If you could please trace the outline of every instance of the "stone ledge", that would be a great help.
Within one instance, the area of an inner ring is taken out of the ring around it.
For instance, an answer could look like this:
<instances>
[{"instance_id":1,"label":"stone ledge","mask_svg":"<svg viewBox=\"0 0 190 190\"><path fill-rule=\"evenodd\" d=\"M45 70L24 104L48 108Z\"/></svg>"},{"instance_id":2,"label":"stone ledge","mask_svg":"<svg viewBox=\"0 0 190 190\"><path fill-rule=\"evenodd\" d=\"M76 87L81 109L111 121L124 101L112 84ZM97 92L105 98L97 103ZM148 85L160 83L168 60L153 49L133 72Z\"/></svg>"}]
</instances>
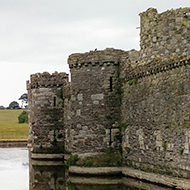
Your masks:
<instances>
[{"instance_id":1,"label":"stone ledge","mask_svg":"<svg viewBox=\"0 0 190 190\"><path fill-rule=\"evenodd\" d=\"M189 190L190 188L190 180L189 180L182 178L171 177L171 176L157 174L145 172L126 167L123 167L122 169L122 173L126 176L127 176L142 180L146 180L148 182L159 184L166 185L166 186L174 188L179 189Z\"/></svg>"},{"instance_id":2,"label":"stone ledge","mask_svg":"<svg viewBox=\"0 0 190 190\"><path fill-rule=\"evenodd\" d=\"M32 159L41 160L63 160L63 158L64 154L45 154L31 153L31 157Z\"/></svg>"},{"instance_id":3,"label":"stone ledge","mask_svg":"<svg viewBox=\"0 0 190 190\"><path fill-rule=\"evenodd\" d=\"M45 160L47 161L41 160L35 160L31 159L30 161L31 165L36 166L59 166L64 167L65 165L63 161L55 161Z\"/></svg>"},{"instance_id":4,"label":"stone ledge","mask_svg":"<svg viewBox=\"0 0 190 190\"><path fill-rule=\"evenodd\" d=\"M122 175L122 174L127 177L132 177L132 178L141 180L149 182L154 184L163 185L169 187L180 189L189 190L190 184L190 180L182 178L172 177L167 175L163 175L145 172L138 170L126 167L99 167L95 168L91 167L84 167L72 166L70 167L69 168L69 173L72 174L79 175L96 176L100 176L105 175L103 176L116 175ZM75 181L75 178L72 178L72 182L79 182L81 178L77 178ZM120 180L119 183L121 182Z\"/></svg>"},{"instance_id":5,"label":"stone ledge","mask_svg":"<svg viewBox=\"0 0 190 190\"><path fill-rule=\"evenodd\" d=\"M146 190L152 190L156 189L163 190L171 190L171 188L169 187L165 187L159 186L155 184L151 183L147 183L140 180L126 177L120 177L116 178L115 176L113 177L106 177L108 176L102 177L104 176L96 177L89 177L81 176L83 177L77 176L69 176L69 182L73 183L74 184L85 184L90 185L88 184L95 185L124 185L127 187L129 186L134 188Z\"/></svg>"},{"instance_id":6,"label":"stone ledge","mask_svg":"<svg viewBox=\"0 0 190 190\"><path fill-rule=\"evenodd\" d=\"M1 140L0 143L0 148L12 148L17 147L15 148L20 147L27 147L27 141L29 140Z\"/></svg>"},{"instance_id":7,"label":"stone ledge","mask_svg":"<svg viewBox=\"0 0 190 190\"><path fill-rule=\"evenodd\" d=\"M110 185L122 184L123 182L122 178L118 179L120 178L116 179L118 178L114 179L116 178L113 179L101 177L97 178L99 177L85 177L87 178L83 177L69 176L69 182L76 184L91 184L95 185L93 184L101 185L99 184L104 185L108 185L112 184Z\"/></svg>"},{"instance_id":8,"label":"stone ledge","mask_svg":"<svg viewBox=\"0 0 190 190\"><path fill-rule=\"evenodd\" d=\"M73 174L84 175L122 175L122 168L118 167L84 167L72 166L70 167L69 168L69 173Z\"/></svg>"}]
</instances>

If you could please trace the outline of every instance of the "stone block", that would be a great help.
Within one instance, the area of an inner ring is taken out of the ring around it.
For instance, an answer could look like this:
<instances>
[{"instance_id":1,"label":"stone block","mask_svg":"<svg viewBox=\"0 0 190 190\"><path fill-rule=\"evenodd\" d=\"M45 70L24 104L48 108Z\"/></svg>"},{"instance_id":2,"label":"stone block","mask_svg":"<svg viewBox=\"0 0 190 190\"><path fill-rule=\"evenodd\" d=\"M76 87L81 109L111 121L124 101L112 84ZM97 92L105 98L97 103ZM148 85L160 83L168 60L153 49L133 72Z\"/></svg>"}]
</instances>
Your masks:
<instances>
[{"instance_id":1,"label":"stone block","mask_svg":"<svg viewBox=\"0 0 190 190\"><path fill-rule=\"evenodd\" d=\"M73 95L71 95L71 101L76 101L76 97Z\"/></svg>"},{"instance_id":2,"label":"stone block","mask_svg":"<svg viewBox=\"0 0 190 190\"><path fill-rule=\"evenodd\" d=\"M77 116L81 116L81 110L79 108L77 111L76 109L76 114Z\"/></svg>"},{"instance_id":3,"label":"stone block","mask_svg":"<svg viewBox=\"0 0 190 190\"><path fill-rule=\"evenodd\" d=\"M182 39L182 35L181 34L177 34L176 37L177 40L181 40Z\"/></svg>"},{"instance_id":4,"label":"stone block","mask_svg":"<svg viewBox=\"0 0 190 190\"><path fill-rule=\"evenodd\" d=\"M91 96L91 100L95 101L96 100L103 100L104 98L104 94L100 93L101 94L92 94Z\"/></svg>"},{"instance_id":5,"label":"stone block","mask_svg":"<svg viewBox=\"0 0 190 190\"><path fill-rule=\"evenodd\" d=\"M175 20L177 25L181 24L183 21L183 17L177 17L176 20Z\"/></svg>"},{"instance_id":6,"label":"stone block","mask_svg":"<svg viewBox=\"0 0 190 190\"><path fill-rule=\"evenodd\" d=\"M77 100L82 101L83 101L83 94L78 94L77 96Z\"/></svg>"},{"instance_id":7,"label":"stone block","mask_svg":"<svg viewBox=\"0 0 190 190\"><path fill-rule=\"evenodd\" d=\"M80 129L82 128L81 124L77 124L77 128Z\"/></svg>"},{"instance_id":8,"label":"stone block","mask_svg":"<svg viewBox=\"0 0 190 190\"><path fill-rule=\"evenodd\" d=\"M93 101L93 103L94 105L98 105L99 103L99 101Z\"/></svg>"},{"instance_id":9,"label":"stone block","mask_svg":"<svg viewBox=\"0 0 190 190\"><path fill-rule=\"evenodd\" d=\"M157 41L157 37L155 35L152 39L153 42L156 42Z\"/></svg>"}]
</instances>

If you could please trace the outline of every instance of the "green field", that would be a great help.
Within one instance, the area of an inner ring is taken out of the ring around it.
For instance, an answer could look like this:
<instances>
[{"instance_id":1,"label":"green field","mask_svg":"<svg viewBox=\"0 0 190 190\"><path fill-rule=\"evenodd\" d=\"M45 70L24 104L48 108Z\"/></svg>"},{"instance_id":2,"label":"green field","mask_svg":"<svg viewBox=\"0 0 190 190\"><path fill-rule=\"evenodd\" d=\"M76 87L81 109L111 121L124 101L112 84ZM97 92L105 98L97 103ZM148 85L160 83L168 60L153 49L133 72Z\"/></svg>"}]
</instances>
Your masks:
<instances>
[{"instance_id":1,"label":"green field","mask_svg":"<svg viewBox=\"0 0 190 190\"><path fill-rule=\"evenodd\" d=\"M27 140L28 138L28 125L27 123L21 124L18 123L18 117L23 110L19 109L21 110L0 110L0 141L5 140Z\"/></svg>"}]
</instances>

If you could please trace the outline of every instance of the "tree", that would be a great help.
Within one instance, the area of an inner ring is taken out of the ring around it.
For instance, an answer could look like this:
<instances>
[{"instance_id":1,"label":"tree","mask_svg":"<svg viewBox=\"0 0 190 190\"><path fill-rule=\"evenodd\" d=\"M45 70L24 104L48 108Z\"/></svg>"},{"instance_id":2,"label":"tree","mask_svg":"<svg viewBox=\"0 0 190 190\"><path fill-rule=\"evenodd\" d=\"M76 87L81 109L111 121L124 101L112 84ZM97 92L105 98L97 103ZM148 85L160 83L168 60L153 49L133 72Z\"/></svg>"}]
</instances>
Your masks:
<instances>
[{"instance_id":1,"label":"tree","mask_svg":"<svg viewBox=\"0 0 190 190\"><path fill-rule=\"evenodd\" d=\"M18 122L21 123L28 123L28 112L27 111L23 111L18 117Z\"/></svg>"},{"instance_id":2,"label":"tree","mask_svg":"<svg viewBox=\"0 0 190 190\"><path fill-rule=\"evenodd\" d=\"M22 103L21 107L23 108L23 105L24 103L26 108L28 105L28 97L27 93L23 93L25 94L22 94L20 98L18 99L22 101Z\"/></svg>"},{"instance_id":3,"label":"tree","mask_svg":"<svg viewBox=\"0 0 190 190\"><path fill-rule=\"evenodd\" d=\"M0 110L2 110L6 108L4 106L0 106Z\"/></svg>"},{"instance_id":4,"label":"tree","mask_svg":"<svg viewBox=\"0 0 190 190\"><path fill-rule=\"evenodd\" d=\"M9 105L8 109L20 109L19 104L18 102L14 101L12 101Z\"/></svg>"}]
</instances>

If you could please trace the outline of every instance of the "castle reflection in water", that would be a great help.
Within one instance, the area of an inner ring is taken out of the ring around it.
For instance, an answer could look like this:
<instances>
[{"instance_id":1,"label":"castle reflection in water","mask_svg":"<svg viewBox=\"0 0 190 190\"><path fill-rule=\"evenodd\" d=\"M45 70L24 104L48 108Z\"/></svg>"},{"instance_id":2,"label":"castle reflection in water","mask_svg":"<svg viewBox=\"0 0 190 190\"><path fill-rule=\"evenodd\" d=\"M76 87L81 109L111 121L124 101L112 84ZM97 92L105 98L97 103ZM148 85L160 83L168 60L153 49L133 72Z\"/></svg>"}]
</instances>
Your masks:
<instances>
[{"instance_id":1,"label":"castle reflection in water","mask_svg":"<svg viewBox=\"0 0 190 190\"><path fill-rule=\"evenodd\" d=\"M74 175L68 174L68 170L62 161L40 161L30 159L29 166L30 178L29 182L30 190L109 190L145 190L149 189L151 190L155 189L160 190L168 190L172 188L158 186L154 184L146 183L136 179L119 176L84 176Z\"/></svg>"}]
</instances>

